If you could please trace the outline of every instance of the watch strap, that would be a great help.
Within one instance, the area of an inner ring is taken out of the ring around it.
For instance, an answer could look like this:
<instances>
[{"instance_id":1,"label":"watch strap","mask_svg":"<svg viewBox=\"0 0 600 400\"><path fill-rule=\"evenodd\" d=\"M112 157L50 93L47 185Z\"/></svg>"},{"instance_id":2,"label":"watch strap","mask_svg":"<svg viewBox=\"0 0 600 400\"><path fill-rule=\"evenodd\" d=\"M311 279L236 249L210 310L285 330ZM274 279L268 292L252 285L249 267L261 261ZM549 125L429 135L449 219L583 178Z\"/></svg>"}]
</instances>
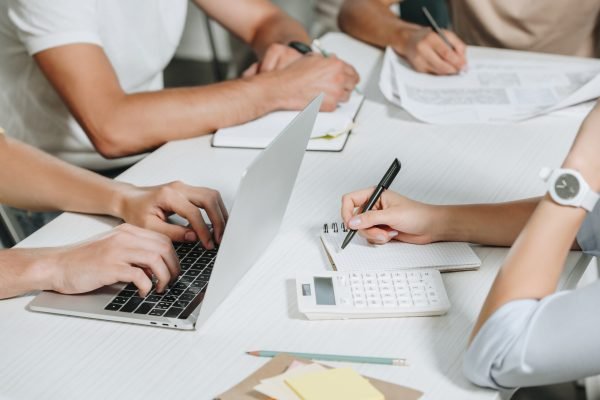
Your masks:
<instances>
[{"instance_id":1,"label":"watch strap","mask_svg":"<svg viewBox=\"0 0 600 400\"><path fill-rule=\"evenodd\" d=\"M312 50L311 46L305 43L298 41L292 41L288 43L288 46L294 49L300 53L303 54L308 54L312 52Z\"/></svg>"},{"instance_id":2,"label":"watch strap","mask_svg":"<svg viewBox=\"0 0 600 400\"><path fill-rule=\"evenodd\" d=\"M600 198L600 195L588 187L587 191L584 195L581 202L581 207L590 212L593 211L594 208Z\"/></svg>"}]
</instances>

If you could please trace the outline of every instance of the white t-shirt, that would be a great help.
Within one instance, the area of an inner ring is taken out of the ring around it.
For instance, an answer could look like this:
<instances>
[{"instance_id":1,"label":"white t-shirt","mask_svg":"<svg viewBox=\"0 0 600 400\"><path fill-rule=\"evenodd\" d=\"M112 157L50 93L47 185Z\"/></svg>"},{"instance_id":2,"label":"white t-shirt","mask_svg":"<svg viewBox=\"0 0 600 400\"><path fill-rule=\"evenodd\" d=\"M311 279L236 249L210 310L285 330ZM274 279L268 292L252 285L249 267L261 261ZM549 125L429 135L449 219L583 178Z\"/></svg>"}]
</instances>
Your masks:
<instances>
[{"instance_id":1,"label":"white t-shirt","mask_svg":"<svg viewBox=\"0 0 600 400\"><path fill-rule=\"evenodd\" d=\"M174 55L183 31L188 4L187 0L2 0L0 4L0 88L0 118L10 135L77 165L95 169L105 169L130 164L137 158L106 160L96 152L85 133L69 112L60 98L38 68L32 55L50 48L76 43L88 43L101 46L115 69L122 88L128 93L158 90L163 88L163 70Z\"/></svg>"}]
</instances>

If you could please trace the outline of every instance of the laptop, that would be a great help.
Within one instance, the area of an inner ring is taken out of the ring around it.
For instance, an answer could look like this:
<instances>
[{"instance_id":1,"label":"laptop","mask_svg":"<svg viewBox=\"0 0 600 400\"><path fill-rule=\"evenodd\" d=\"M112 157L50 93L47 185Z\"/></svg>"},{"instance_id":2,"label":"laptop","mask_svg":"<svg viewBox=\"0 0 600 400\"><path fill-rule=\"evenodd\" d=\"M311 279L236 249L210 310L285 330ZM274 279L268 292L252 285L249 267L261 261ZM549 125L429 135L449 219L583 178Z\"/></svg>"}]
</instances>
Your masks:
<instances>
[{"instance_id":1,"label":"laptop","mask_svg":"<svg viewBox=\"0 0 600 400\"><path fill-rule=\"evenodd\" d=\"M267 248L280 228L323 97L322 93L306 107L248 167L242 177L219 250L206 250L198 243L173 243L180 260L182 271L176 282L160 295L154 291L144 298L140 297L134 285L124 283L107 286L90 293L77 295L64 295L52 292L41 292L27 307L32 311L187 330L191 330L201 326L208 319Z\"/></svg>"}]
</instances>

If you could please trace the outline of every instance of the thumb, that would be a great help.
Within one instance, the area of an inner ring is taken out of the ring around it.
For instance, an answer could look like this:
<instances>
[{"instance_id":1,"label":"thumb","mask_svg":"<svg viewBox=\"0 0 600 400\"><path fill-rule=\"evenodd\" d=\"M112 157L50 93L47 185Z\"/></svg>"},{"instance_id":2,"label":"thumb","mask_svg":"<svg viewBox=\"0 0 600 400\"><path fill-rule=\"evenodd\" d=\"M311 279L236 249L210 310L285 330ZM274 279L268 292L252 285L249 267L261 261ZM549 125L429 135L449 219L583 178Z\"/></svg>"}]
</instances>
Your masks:
<instances>
[{"instance_id":1,"label":"thumb","mask_svg":"<svg viewBox=\"0 0 600 400\"><path fill-rule=\"evenodd\" d=\"M191 228L173 224L161 221L149 227L153 231L164 234L168 237L173 241L178 242L196 242L198 239L196 234Z\"/></svg>"},{"instance_id":2,"label":"thumb","mask_svg":"<svg viewBox=\"0 0 600 400\"><path fill-rule=\"evenodd\" d=\"M378 225L386 225L390 218L388 210L372 210L355 216L350 220L348 224L351 229L357 230L362 229L366 229Z\"/></svg>"},{"instance_id":3,"label":"thumb","mask_svg":"<svg viewBox=\"0 0 600 400\"><path fill-rule=\"evenodd\" d=\"M243 72L242 77L250 77L256 75L258 71L258 63L254 63Z\"/></svg>"}]
</instances>

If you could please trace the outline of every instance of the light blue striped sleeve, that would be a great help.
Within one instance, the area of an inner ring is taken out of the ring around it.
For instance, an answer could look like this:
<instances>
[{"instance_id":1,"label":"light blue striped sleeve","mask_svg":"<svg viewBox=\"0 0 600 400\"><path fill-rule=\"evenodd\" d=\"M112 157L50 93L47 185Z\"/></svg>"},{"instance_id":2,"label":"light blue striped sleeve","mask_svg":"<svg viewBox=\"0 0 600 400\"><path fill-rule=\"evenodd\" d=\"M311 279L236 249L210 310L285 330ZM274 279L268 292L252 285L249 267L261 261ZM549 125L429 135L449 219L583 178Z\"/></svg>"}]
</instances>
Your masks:
<instances>
[{"instance_id":1,"label":"light blue striped sleeve","mask_svg":"<svg viewBox=\"0 0 600 400\"><path fill-rule=\"evenodd\" d=\"M584 252L593 256L600 256L600 202L598 202L592 212L589 212L577 235L577 241L580 247Z\"/></svg>"},{"instance_id":2,"label":"light blue striped sleeve","mask_svg":"<svg viewBox=\"0 0 600 400\"><path fill-rule=\"evenodd\" d=\"M506 304L496 311L486 322L467 350L464 359L463 369L467 378L477 385L501 389L543 385L571 381L594 375L600 374L600 317L598 313L598 304L600 304L600 280L580 289L556 293L539 301L533 299L517 300Z\"/></svg>"}]
</instances>

